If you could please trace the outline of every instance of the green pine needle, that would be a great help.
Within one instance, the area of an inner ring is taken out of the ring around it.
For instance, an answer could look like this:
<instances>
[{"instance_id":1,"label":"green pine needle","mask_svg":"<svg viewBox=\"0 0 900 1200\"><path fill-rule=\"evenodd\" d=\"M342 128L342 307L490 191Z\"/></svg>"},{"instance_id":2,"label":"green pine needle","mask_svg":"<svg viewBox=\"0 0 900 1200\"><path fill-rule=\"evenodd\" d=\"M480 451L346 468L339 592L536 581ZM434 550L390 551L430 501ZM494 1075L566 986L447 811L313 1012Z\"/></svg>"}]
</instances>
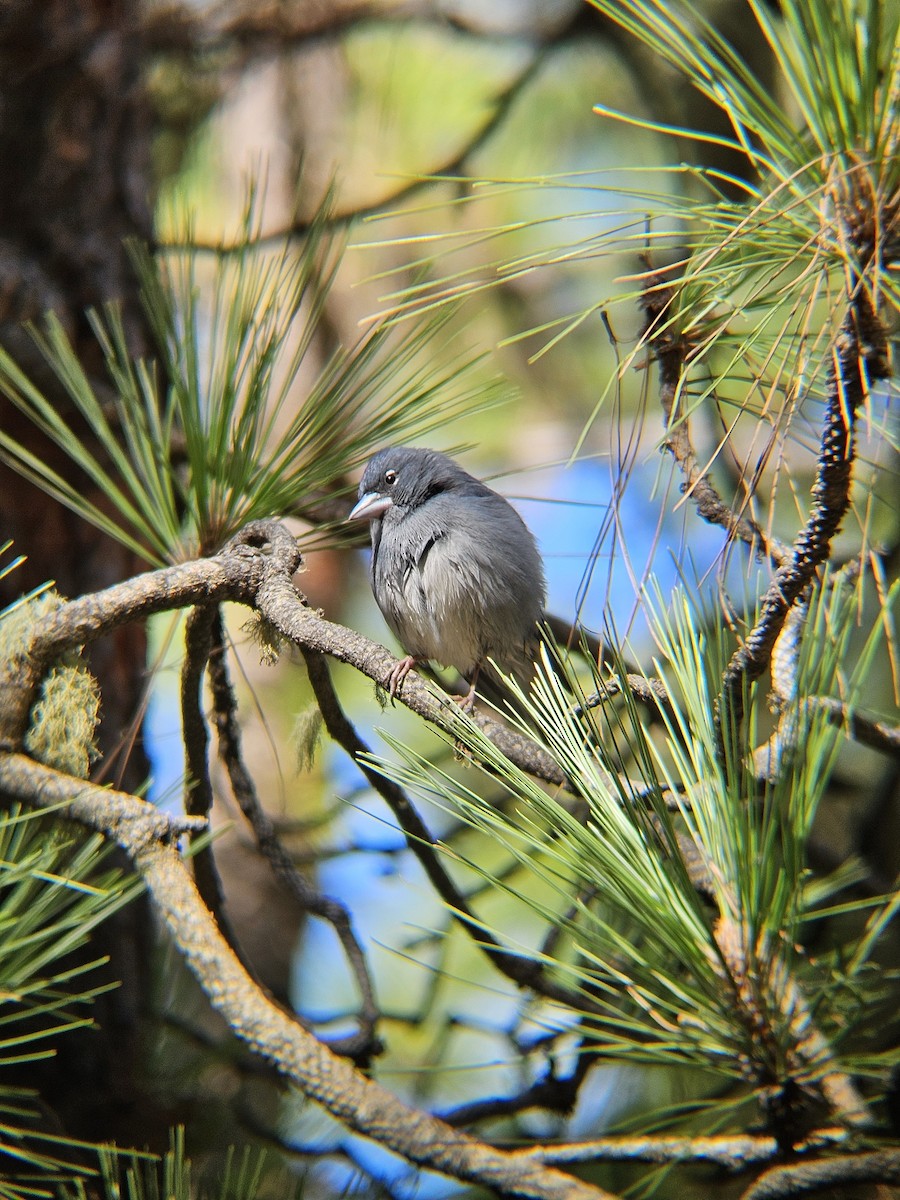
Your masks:
<instances>
[{"instance_id":1,"label":"green pine needle","mask_svg":"<svg viewBox=\"0 0 900 1200\"><path fill-rule=\"evenodd\" d=\"M592 1002L580 1017L580 1031L592 1050L616 1061L662 1066L693 1065L762 1089L774 1081L803 1077L812 1085L836 1065L847 1030L866 1008L847 998L873 989L864 962L897 904L889 898L876 903L862 938L843 948L840 986L835 985L834 962L814 961L802 951L802 927L849 878L846 872L810 887L805 846L843 734L817 709L798 700L778 773L760 788L751 771L720 761L714 716L718 682L733 645L718 620L678 590L666 609L660 595L649 605L657 650L656 667L670 698L663 735L647 730L621 676L625 699L590 709L578 677L546 655L530 694L514 688L521 716L508 715L548 751L564 773L573 796L553 795L513 765L473 722L461 714L454 735L480 768L441 768L386 734L394 758L369 760L387 777L486 834L487 858L463 858L455 844L450 858L512 900L518 915L508 930L481 917L483 927L511 951L525 952ZM810 602L809 626L827 625L829 635L805 638L797 666L797 697L834 692L849 639L858 629L862 600L857 590L825 581ZM858 673L840 682L846 696L858 695L875 647L883 643L883 624L877 624L867 641ZM804 1041L812 1011L822 1036L835 1038L833 1059L809 1050ZM705 866L704 895L697 892L684 838ZM504 803L484 798L473 769L506 791ZM552 953L522 946L524 928L532 928L529 944L545 944L542 931L557 930ZM642 779L627 779L625 767L637 763Z\"/></svg>"},{"instance_id":2,"label":"green pine needle","mask_svg":"<svg viewBox=\"0 0 900 1200\"><path fill-rule=\"evenodd\" d=\"M103 504L30 452L26 446L0 430L0 459L155 566L215 552L249 520L293 514L318 523L317 506L380 446L426 434L472 406L495 403L502 393L497 381L486 377L479 361L452 351L451 313L441 313L400 333L379 324L352 347L336 349L311 381L306 382L311 353L326 325L325 305L343 249L327 228L328 200L306 238L271 251L252 244L252 207L247 211L244 242L211 265L203 254L173 251L162 264L138 243L130 247L155 356L141 361L131 357L123 314L116 303L88 315L104 359L110 397L86 374L60 322L51 314L31 333L40 352L92 437L81 435L6 353L0 350L0 390L84 472Z\"/></svg>"}]
</instances>

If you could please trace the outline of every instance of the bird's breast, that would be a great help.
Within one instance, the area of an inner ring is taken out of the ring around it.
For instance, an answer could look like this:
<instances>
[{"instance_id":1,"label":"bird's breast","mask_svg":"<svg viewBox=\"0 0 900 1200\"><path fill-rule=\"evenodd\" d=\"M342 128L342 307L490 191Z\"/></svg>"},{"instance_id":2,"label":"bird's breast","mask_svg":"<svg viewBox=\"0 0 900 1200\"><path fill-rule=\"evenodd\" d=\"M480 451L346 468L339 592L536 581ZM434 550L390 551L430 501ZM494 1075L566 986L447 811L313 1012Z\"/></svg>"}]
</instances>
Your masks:
<instances>
[{"instance_id":1,"label":"bird's breast","mask_svg":"<svg viewBox=\"0 0 900 1200\"><path fill-rule=\"evenodd\" d=\"M524 657L524 647L540 614L543 602L543 577L534 542L513 510L470 502L463 505L431 502L407 514L387 512L373 565L372 583L375 596L388 624L409 654L453 667L467 675L487 658L494 658L506 671L518 672Z\"/></svg>"},{"instance_id":2,"label":"bird's breast","mask_svg":"<svg viewBox=\"0 0 900 1200\"><path fill-rule=\"evenodd\" d=\"M378 555L373 565L373 588L377 602L389 626L409 653L456 669L465 675L471 672L481 657L481 635L478 607L469 581L450 551L448 538L439 531L433 531L413 547L389 536L382 537Z\"/></svg>"}]
</instances>

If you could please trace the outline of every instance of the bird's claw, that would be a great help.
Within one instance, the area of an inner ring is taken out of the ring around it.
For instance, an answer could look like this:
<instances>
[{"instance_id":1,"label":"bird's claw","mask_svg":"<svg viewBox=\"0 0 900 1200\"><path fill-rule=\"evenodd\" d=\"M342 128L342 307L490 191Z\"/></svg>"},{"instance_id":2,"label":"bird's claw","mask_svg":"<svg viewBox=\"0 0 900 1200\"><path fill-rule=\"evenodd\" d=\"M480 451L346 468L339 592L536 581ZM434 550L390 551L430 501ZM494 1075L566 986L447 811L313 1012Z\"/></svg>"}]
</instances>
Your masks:
<instances>
[{"instance_id":1,"label":"bird's claw","mask_svg":"<svg viewBox=\"0 0 900 1200\"><path fill-rule=\"evenodd\" d=\"M388 692L391 698L396 697L408 672L417 665L417 659L413 656L409 655L399 661L394 665L387 680Z\"/></svg>"}]
</instances>

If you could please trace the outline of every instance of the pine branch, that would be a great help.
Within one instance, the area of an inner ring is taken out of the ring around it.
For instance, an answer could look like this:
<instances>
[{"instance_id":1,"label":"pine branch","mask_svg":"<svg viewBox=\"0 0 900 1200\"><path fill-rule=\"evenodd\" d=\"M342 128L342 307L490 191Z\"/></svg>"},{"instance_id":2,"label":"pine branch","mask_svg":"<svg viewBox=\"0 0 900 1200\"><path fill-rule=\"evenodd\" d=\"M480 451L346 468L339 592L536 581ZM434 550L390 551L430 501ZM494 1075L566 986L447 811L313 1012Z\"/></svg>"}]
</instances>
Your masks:
<instances>
[{"instance_id":1,"label":"pine branch","mask_svg":"<svg viewBox=\"0 0 900 1200\"><path fill-rule=\"evenodd\" d=\"M67 648L84 645L128 620L189 605L210 605L230 598L249 605L303 650L328 729L357 761L367 750L336 700L323 656L336 657L383 685L395 660L385 649L319 616L306 606L291 582L300 557L294 539L279 522L253 522L215 557L153 572L91 596L65 603L33 624L29 649L0 668L0 718L7 739L6 754L0 754L0 787L40 804L71 798L71 815L121 842L149 884L169 926L201 982L237 1033L288 1077L357 1130L370 1133L416 1162L446 1171L446 1158L426 1157L418 1144L397 1133L386 1134L355 1084L348 1102L342 1089L353 1076L341 1075L339 1084L321 1064L328 1051L292 1018L270 1006L253 1012L260 994L215 927L177 856L163 854L178 827L141 801L56 774L14 753L24 733L14 719L26 720L28 687L35 688L46 665ZM479 922L439 861L434 840L403 790L373 773L368 777L389 802L437 890L499 970L523 986L580 1012L593 1011L589 992L564 988L546 975L542 962L507 951ZM804 1076L818 1081L823 1094L845 1121L865 1120L866 1114L849 1080L831 1066L829 1049L817 1035L797 989L786 979L779 995L798 1023L794 1049ZM233 736L234 702L227 676L213 670L214 690L229 772L262 842L276 858L277 834L255 813L237 738ZM458 706L411 674L403 688L402 702L453 737L461 727ZM487 1181L479 1143L478 1153L461 1150L465 1165L451 1172L456 1178ZM539 1191L517 1191L492 1183L502 1195L566 1195L544 1180ZM750 977L746 953L723 955L737 978ZM222 634L212 630L212 644L221 665ZM753 1020L754 999L748 991L748 1019ZM483 725L493 737L492 723L484 718ZM197 906L204 910L198 927ZM501 1167L497 1178L510 1178Z\"/></svg>"},{"instance_id":2,"label":"pine branch","mask_svg":"<svg viewBox=\"0 0 900 1200\"><path fill-rule=\"evenodd\" d=\"M213 791L209 773L208 751L209 735L202 703L205 672L212 644L212 627L218 610L216 606L200 605L191 610L185 625L185 651L181 674L181 699L182 733L185 752L185 811L208 822L213 804ZM232 946L238 945L226 917L223 892L211 845L207 844L198 850L193 861L194 873L201 896Z\"/></svg>"},{"instance_id":3,"label":"pine branch","mask_svg":"<svg viewBox=\"0 0 900 1200\"><path fill-rule=\"evenodd\" d=\"M866 391L856 313L850 306L834 343L811 511L794 544L790 560L778 569L762 600L760 616L741 647L734 654L725 671L717 717L719 728L738 730L743 718L745 685L758 679L769 665L772 651L792 608L810 585L819 566L828 559L833 539L849 506L856 416L865 399Z\"/></svg>"},{"instance_id":4,"label":"pine branch","mask_svg":"<svg viewBox=\"0 0 900 1200\"><path fill-rule=\"evenodd\" d=\"M801 644L809 609L808 600L800 599L786 617L784 626L774 645L770 665L772 684L769 705L778 718L776 727L769 739L754 751L755 770L759 779L773 779L783 754L794 746L798 731L808 727L808 716L816 712L822 712L832 724L842 727L848 737L894 758L900 758L900 726L865 713L836 698L816 695L797 697L797 675L799 668ZM832 582L831 587L840 585L839 579Z\"/></svg>"},{"instance_id":5,"label":"pine branch","mask_svg":"<svg viewBox=\"0 0 900 1200\"><path fill-rule=\"evenodd\" d=\"M67 602L33 624L29 647L15 654L0 670L0 751L19 750L27 725L28 714L41 680L50 664L67 651L91 642L128 623L174 609L223 600L250 603L268 566L264 558L234 549L228 553L140 575L105 590ZM301 556L291 538L289 548L280 542L283 568L296 569Z\"/></svg>"},{"instance_id":6,"label":"pine branch","mask_svg":"<svg viewBox=\"0 0 900 1200\"><path fill-rule=\"evenodd\" d=\"M243 758L239 728L236 716L237 706L227 667L225 639L220 612L216 612L211 631L211 652L208 669L213 698L214 717L218 734L219 754L227 772L234 797L253 832L259 851L268 862L275 876L292 896L303 911L327 921L334 930L357 984L361 1002L357 1018L359 1026L357 1034L328 1043L335 1053L348 1057L361 1066L366 1066L382 1047L376 1031L380 1016L368 963L346 906L338 900L317 891L301 874L282 842L273 822L260 803L255 786Z\"/></svg>"},{"instance_id":7,"label":"pine branch","mask_svg":"<svg viewBox=\"0 0 900 1200\"><path fill-rule=\"evenodd\" d=\"M667 433L666 446L684 476L680 491L691 498L699 515L709 523L721 526L730 537L738 538L755 554L765 556L778 567L787 560L789 552L777 539L769 538L752 518L735 510L724 501L711 481L708 468L701 465L692 441L688 417L678 410L682 386L685 381L690 345L675 329L675 289L660 275L651 274L642 296L642 304L646 321L644 341L659 367L660 390L659 395Z\"/></svg>"},{"instance_id":8,"label":"pine branch","mask_svg":"<svg viewBox=\"0 0 900 1200\"><path fill-rule=\"evenodd\" d=\"M527 987L545 998L575 1009L602 1012L600 1008L592 1005L588 995L563 987L548 976L541 963L505 949L476 918L467 900L443 866L437 843L404 790L368 765L364 758L371 753L341 708L322 653L313 653L300 642L309 676L329 734L353 759L370 784L391 809L430 882L455 918L472 934L476 944L498 971L521 987Z\"/></svg>"},{"instance_id":9,"label":"pine branch","mask_svg":"<svg viewBox=\"0 0 900 1200\"><path fill-rule=\"evenodd\" d=\"M740 1200L784 1200L826 1190L832 1191L855 1184L870 1183L888 1185L900 1183L900 1150L892 1149L824 1159L814 1162L775 1167L765 1173L741 1195Z\"/></svg>"},{"instance_id":10,"label":"pine branch","mask_svg":"<svg viewBox=\"0 0 900 1200\"><path fill-rule=\"evenodd\" d=\"M715 1165L735 1173L742 1172L757 1164L771 1162L779 1157L781 1150L776 1138L760 1135L721 1135L705 1137L652 1136L615 1136L585 1140L581 1142L536 1146L517 1152L523 1156L532 1156L548 1163L565 1164L596 1162L642 1162L663 1164L704 1163ZM818 1130L796 1147L797 1154L818 1151L846 1140L846 1131L842 1129Z\"/></svg>"}]
</instances>

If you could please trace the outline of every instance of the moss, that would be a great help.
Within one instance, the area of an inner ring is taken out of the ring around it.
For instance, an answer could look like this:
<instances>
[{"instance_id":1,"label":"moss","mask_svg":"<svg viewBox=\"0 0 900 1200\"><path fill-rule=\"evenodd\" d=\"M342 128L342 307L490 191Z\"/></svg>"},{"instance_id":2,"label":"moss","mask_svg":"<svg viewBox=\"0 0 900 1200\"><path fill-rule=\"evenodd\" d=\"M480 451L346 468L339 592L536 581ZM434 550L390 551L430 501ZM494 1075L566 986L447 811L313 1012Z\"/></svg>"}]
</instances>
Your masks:
<instances>
[{"instance_id":1,"label":"moss","mask_svg":"<svg viewBox=\"0 0 900 1200\"><path fill-rule=\"evenodd\" d=\"M100 698L99 689L93 676L81 665L62 664L53 667L44 678L38 699L32 708L29 727L24 744L28 753L39 762L73 776L87 778L91 765L100 755L93 737L99 720Z\"/></svg>"},{"instance_id":2,"label":"moss","mask_svg":"<svg viewBox=\"0 0 900 1200\"><path fill-rule=\"evenodd\" d=\"M297 714L292 735L292 743L295 749L298 771L310 770L314 764L317 749L323 724L322 714L318 706L314 705Z\"/></svg>"},{"instance_id":3,"label":"moss","mask_svg":"<svg viewBox=\"0 0 900 1200\"><path fill-rule=\"evenodd\" d=\"M29 717L29 727L24 740L24 748L35 760L72 776L87 778L91 765L100 755L94 738L99 719L100 695L96 681L84 665L79 649L69 652L50 668L44 678ZM63 599L52 590L24 599L7 610L0 619L0 658L7 660L27 650L35 622L59 606Z\"/></svg>"},{"instance_id":4,"label":"moss","mask_svg":"<svg viewBox=\"0 0 900 1200\"><path fill-rule=\"evenodd\" d=\"M261 664L268 666L273 666L278 662L284 639L275 626L256 612L241 628L256 646L259 651Z\"/></svg>"},{"instance_id":5,"label":"moss","mask_svg":"<svg viewBox=\"0 0 900 1200\"><path fill-rule=\"evenodd\" d=\"M62 605L62 599L56 591L48 590L36 595L25 596L13 604L0 615L0 660L7 660L27 650L31 637L31 631L35 622Z\"/></svg>"}]
</instances>

